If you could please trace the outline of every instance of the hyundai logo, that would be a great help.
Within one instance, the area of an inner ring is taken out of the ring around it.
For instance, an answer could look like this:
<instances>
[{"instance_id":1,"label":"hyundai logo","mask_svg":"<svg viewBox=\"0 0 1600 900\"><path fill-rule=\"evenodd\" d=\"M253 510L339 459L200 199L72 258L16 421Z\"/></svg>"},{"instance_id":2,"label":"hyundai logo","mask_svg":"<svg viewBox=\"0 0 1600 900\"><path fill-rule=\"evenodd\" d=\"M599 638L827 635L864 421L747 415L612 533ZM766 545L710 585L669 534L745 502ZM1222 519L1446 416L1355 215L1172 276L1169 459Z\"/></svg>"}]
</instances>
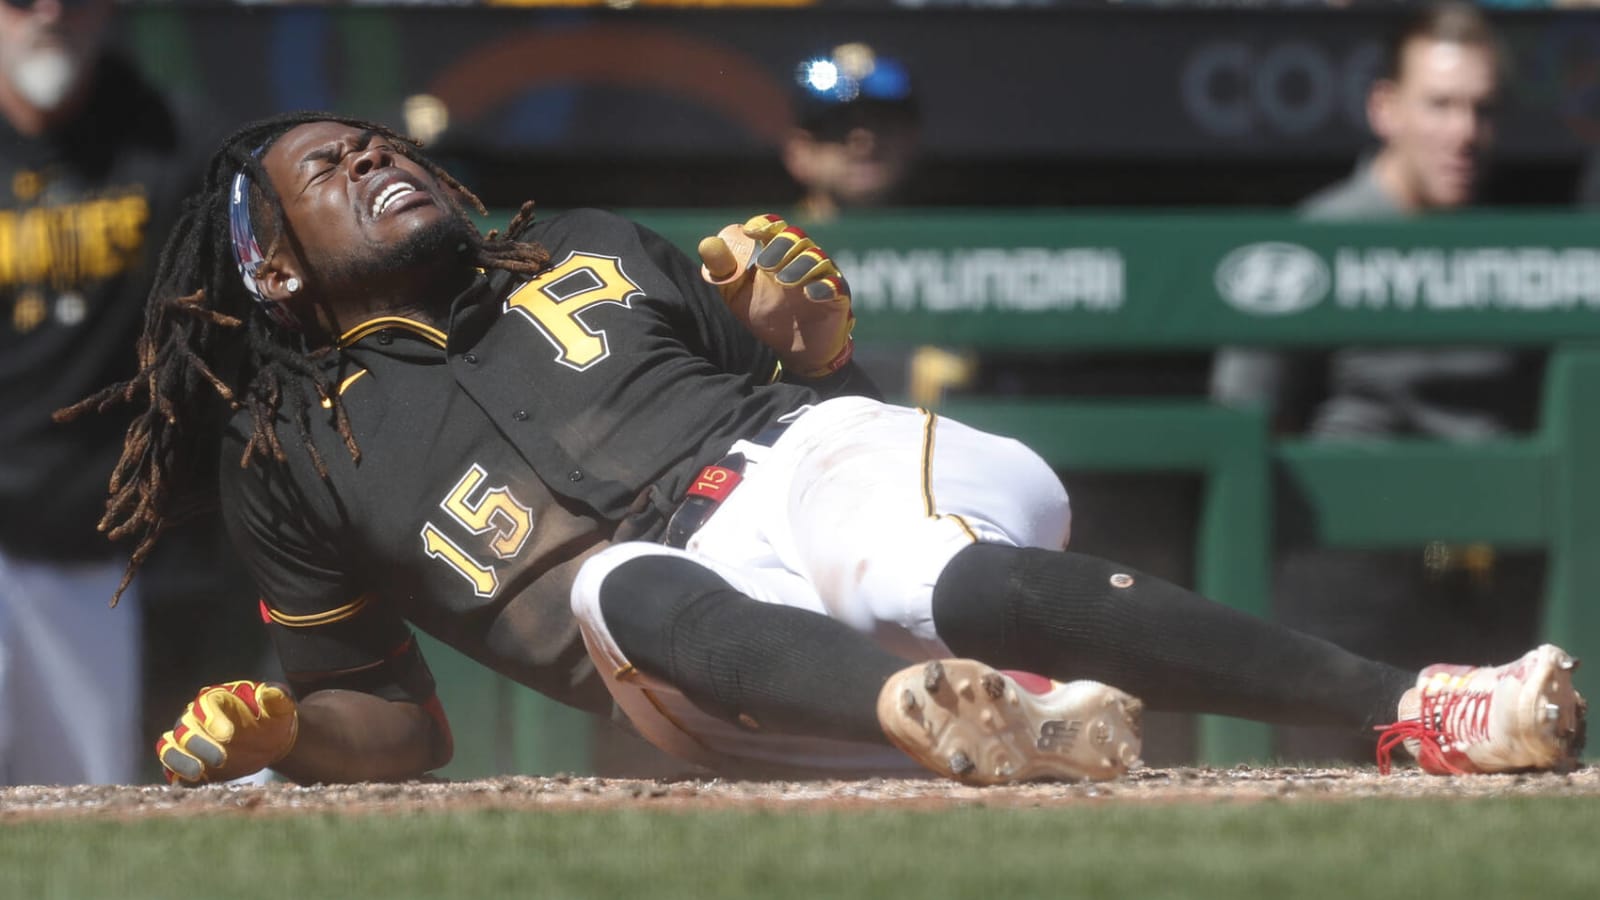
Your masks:
<instances>
[{"instance_id":1,"label":"hyundai logo","mask_svg":"<svg viewBox=\"0 0 1600 900\"><path fill-rule=\"evenodd\" d=\"M1288 315L1305 311L1323 300L1331 287L1328 267L1317 254L1303 246L1281 242L1262 242L1239 247L1228 254L1218 265L1214 278L1217 291L1228 304L1247 314L1266 316Z\"/></svg>"}]
</instances>

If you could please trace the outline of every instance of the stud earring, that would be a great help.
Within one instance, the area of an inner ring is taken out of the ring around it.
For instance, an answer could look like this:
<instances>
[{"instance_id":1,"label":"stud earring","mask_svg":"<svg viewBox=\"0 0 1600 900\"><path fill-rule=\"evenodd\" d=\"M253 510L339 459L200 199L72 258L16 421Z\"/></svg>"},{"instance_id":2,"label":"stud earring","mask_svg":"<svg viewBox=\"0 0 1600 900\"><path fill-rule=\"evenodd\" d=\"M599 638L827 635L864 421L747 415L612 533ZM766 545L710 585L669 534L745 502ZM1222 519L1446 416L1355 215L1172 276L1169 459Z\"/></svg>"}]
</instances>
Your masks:
<instances>
[{"instance_id":1,"label":"stud earring","mask_svg":"<svg viewBox=\"0 0 1600 900\"><path fill-rule=\"evenodd\" d=\"M293 293L298 292L301 286L301 283L299 279L295 277L291 277L286 280L285 286L288 292Z\"/></svg>"}]
</instances>

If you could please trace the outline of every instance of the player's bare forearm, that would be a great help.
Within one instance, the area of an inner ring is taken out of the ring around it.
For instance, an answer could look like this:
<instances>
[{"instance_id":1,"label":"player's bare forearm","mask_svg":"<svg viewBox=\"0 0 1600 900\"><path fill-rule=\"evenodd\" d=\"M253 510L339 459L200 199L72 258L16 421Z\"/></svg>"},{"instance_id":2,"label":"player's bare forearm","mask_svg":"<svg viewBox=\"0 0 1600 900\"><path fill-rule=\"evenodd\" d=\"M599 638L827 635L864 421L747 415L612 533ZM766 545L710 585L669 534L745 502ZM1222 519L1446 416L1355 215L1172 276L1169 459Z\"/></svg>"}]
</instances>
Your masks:
<instances>
[{"instance_id":1,"label":"player's bare forearm","mask_svg":"<svg viewBox=\"0 0 1600 900\"><path fill-rule=\"evenodd\" d=\"M389 700L369 694L343 690L323 690L307 695L299 703L299 736L292 751L272 767L285 777L298 783L381 781L393 781L415 777L445 764L449 757L449 739L438 722L423 707L415 703Z\"/></svg>"}]
</instances>

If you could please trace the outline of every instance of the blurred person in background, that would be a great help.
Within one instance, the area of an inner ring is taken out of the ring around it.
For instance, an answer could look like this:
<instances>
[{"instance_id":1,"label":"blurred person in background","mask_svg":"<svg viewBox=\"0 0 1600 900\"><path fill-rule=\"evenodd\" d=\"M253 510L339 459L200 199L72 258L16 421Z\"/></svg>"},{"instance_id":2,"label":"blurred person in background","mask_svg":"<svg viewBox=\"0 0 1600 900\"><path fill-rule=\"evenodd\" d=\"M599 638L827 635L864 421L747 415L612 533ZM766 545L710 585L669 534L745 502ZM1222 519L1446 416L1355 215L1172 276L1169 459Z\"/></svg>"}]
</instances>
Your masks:
<instances>
[{"instance_id":1,"label":"blurred person in background","mask_svg":"<svg viewBox=\"0 0 1600 900\"><path fill-rule=\"evenodd\" d=\"M804 61L797 70L799 121L782 147L783 166L803 191L793 219L804 225L832 221L848 210L891 205L910 174L920 145L920 110L909 71L901 61L881 54L862 42L837 45L829 54Z\"/></svg>"},{"instance_id":2,"label":"blurred person in background","mask_svg":"<svg viewBox=\"0 0 1600 900\"><path fill-rule=\"evenodd\" d=\"M1221 403L1267 408L1276 430L1330 441L1415 437L1454 441L1477 441L1528 430L1534 425L1543 355L1489 347L1340 347L1323 354L1289 354L1236 348L1219 353L1212 375L1212 396ZM1429 658L1470 658L1520 644L1533 636L1544 565L1539 555L1501 553L1488 546L1432 543L1420 551L1377 552L1316 548L1302 537L1306 525L1286 510L1290 529L1281 549L1275 583L1279 617L1287 624L1396 665ZM1462 209L1474 202L1494 136L1493 116L1505 68L1504 51L1488 20L1471 4L1449 3L1427 7L1408 20L1390 41L1385 70L1369 90L1368 120L1381 146L1346 179L1307 198L1300 211L1307 220L1390 220ZM1292 728L1281 736L1280 752L1288 758L1365 758L1347 738Z\"/></svg>"},{"instance_id":3,"label":"blurred person in background","mask_svg":"<svg viewBox=\"0 0 1600 900\"><path fill-rule=\"evenodd\" d=\"M783 166L802 192L790 218L803 227L829 224L852 212L889 207L903 200L903 190L913 174L921 143L921 108L910 69L902 61L862 42L849 42L800 62L794 74L797 121L781 149ZM960 355L933 346L912 350L892 345L859 349L858 361L885 393L891 396L910 396L916 404L935 405L946 381L960 382L969 375Z\"/></svg>"},{"instance_id":4,"label":"blurred person in background","mask_svg":"<svg viewBox=\"0 0 1600 900\"><path fill-rule=\"evenodd\" d=\"M119 452L125 421L117 416L91 417L66 425L52 423L50 413L110 379L136 371L134 348L159 240L175 220L182 195L198 180L208 135L192 135L173 102L157 93L132 65L108 48L113 0L6 0L0 7L0 582L0 784L133 782L148 769L145 750L159 733L141 722L144 619L153 613L152 585L165 581L165 593L212 590L213 554L185 550L215 547L215 528L183 534L112 610L106 603L127 565L96 528L105 507L105 481ZM202 619L181 630L185 641L199 641ZM148 661L154 669L166 662L157 651ZM179 673L179 684L191 683L192 673Z\"/></svg>"}]
</instances>

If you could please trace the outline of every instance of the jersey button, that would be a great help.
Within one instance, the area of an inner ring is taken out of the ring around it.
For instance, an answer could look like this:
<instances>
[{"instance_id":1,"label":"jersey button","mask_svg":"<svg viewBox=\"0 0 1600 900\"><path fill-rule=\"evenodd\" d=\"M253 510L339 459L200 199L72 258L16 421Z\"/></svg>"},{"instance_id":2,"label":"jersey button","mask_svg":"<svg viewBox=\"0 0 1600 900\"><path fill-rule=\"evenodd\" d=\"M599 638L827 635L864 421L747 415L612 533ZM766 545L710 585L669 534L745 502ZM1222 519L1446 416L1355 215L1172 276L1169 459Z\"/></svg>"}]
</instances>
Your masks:
<instances>
[{"instance_id":1,"label":"jersey button","mask_svg":"<svg viewBox=\"0 0 1600 900\"><path fill-rule=\"evenodd\" d=\"M569 481L576 482L581 481L584 476L581 470L576 469L568 473Z\"/></svg>"},{"instance_id":2,"label":"jersey button","mask_svg":"<svg viewBox=\"0 0 1600 900\"><path fill-rule=\"evenodd\" d=\"M478 358L476 354L470 352L463 355L463 359L466 363L474 365L478 363Z\"/></svg>"},{"instance_id":3,"label":"jersey button","mask_svg":"<svg viewBox=\"0 0 1600 900\"><path fill-rule=\"evenodd\" d=\"M513 413L513 418L517 421L526 421L530 415L524 410L518 410Z\"/></svg>"},{"instance_id":4,"label":"jersey button","mask_svg":"<svg viewBox=\"0 0 1600 900\"><path fill-rule=\"evenodd\" d=\"M392 334L389 330L383 330L378 333L377 340L380 345L389 345L393 343L394 338Z\"/></svg>"}]
</instances>

